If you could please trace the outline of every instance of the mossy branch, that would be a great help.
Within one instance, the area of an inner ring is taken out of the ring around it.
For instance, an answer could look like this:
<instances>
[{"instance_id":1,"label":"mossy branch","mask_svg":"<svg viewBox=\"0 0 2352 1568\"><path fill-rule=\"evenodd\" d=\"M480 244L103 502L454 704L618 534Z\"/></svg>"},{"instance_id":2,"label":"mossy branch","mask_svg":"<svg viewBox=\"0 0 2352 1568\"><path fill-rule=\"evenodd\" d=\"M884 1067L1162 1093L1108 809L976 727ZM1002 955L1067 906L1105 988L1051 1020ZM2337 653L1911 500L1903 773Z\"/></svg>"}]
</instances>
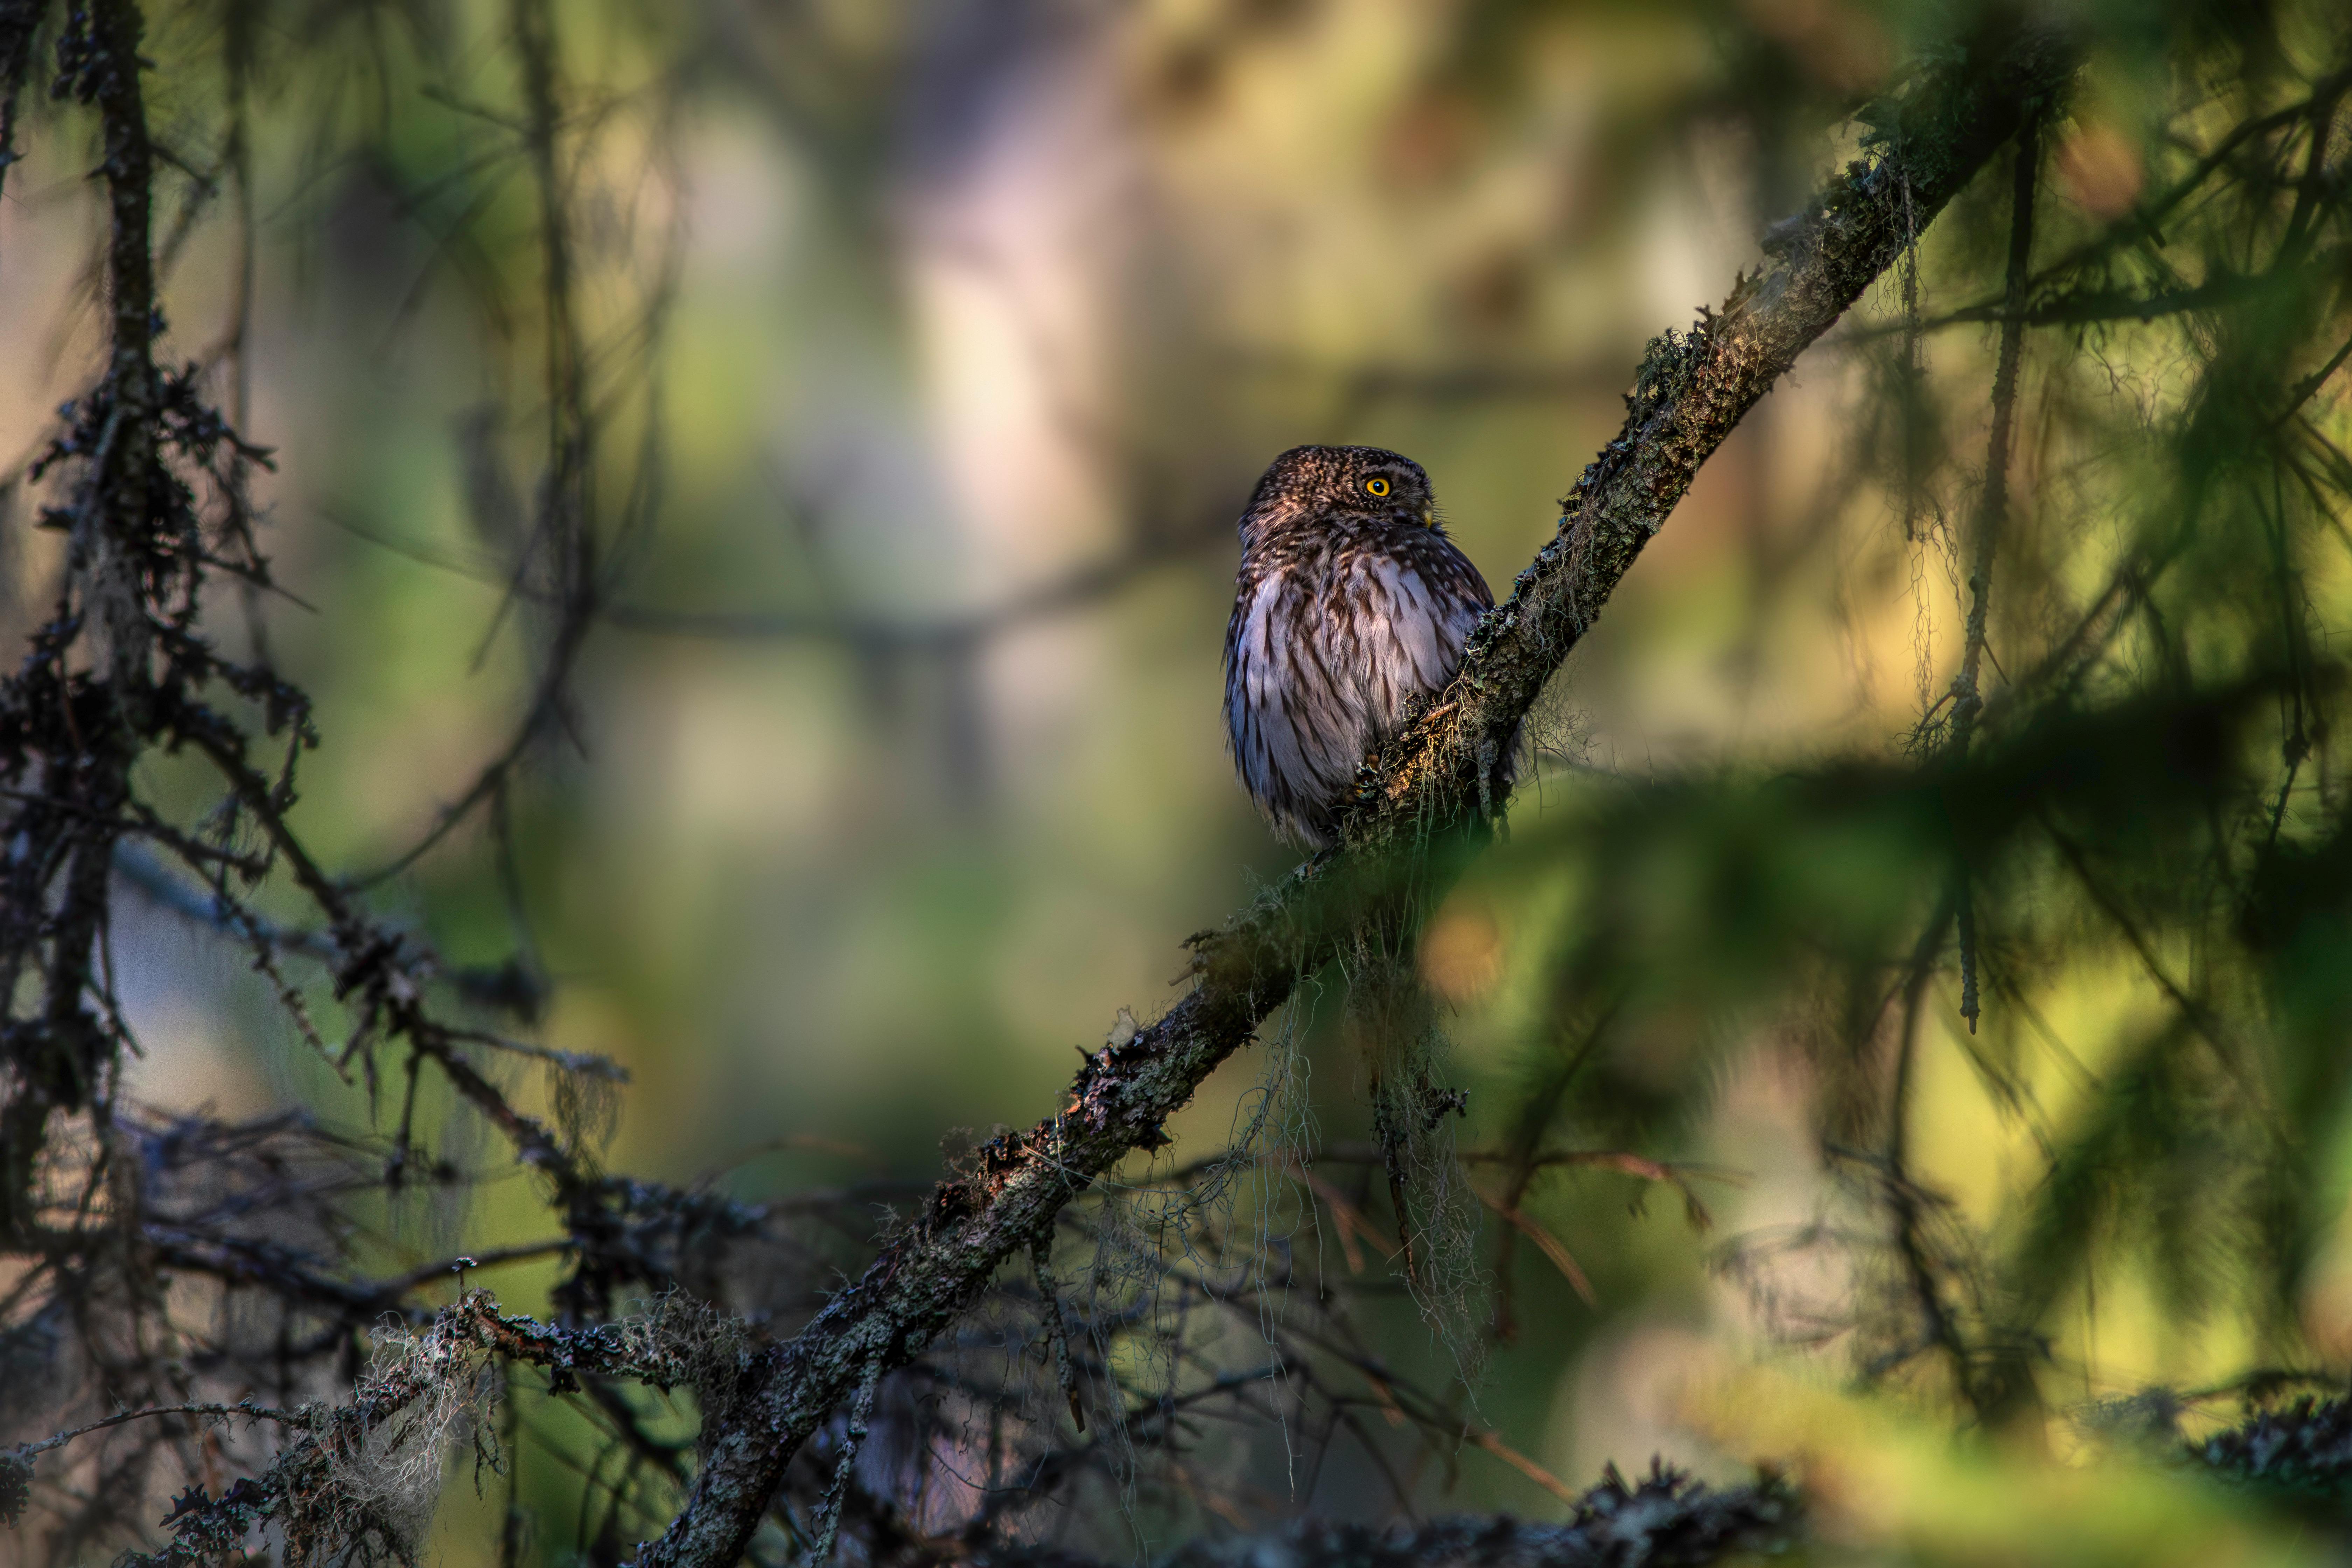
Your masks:
<instances>
[{"instance_id":1,"label":"mossy branch","mask_svg":"<svg viewBox=\"0 0 2352 1568\"><path fill-rule=\"evenodd\" d=\"M575 1386L580 1377L620 1377L662 1388L693 1387L709 1411L725 1408L714 1392L741 1352L729 1323L710 1310L668 1297L644 1316L602 1324L562 1328L502 1314L489 1291L467 1290L418 1335L394 1334L379 1343L377 1367L360 1378L348 1403L284 1411L256 1405L184 1405L130 1411L37 1444L0 1450L0 1522L11 1522L24 1501L34 1458L77 1436L129 1420L175 1415L273 1421L298 1433L260 1477L239 1479L215 1497L192 1485L164 1521L172 1541L158 1552L126 1554L121 1568L156 1568L245 1557L245 1544L254 1530L273 1523L283 1532L287 1562L298 1565L384 1557L414 1563L443 1473L443 1442L481 1413L480 1373L491 1360L541 1367L554 1387Z\"/></svg>"},{"instance_id":2,"label":"mossy branch","mask_svg":"<svg viewBox=\"0 0 2352 1568\"><path fill-rule=\"evenodd\" d=\"M2080 58L2077 42L2063 33L2028 30L1957 48L1863 111L1868 153L1827 184L1805 212L1767 235L1768 263L1686 332L1652 342L1629 397L1626 423L1565 497L1559 529L1476 633L1458 679L1380 759L1344 828L1343 846L1303 865L1220 931L1192 939L1194 987L1160 1020L1086 1062L1056 1115L985 1144L971 1175L940 1184L922 1215L796 1337L748 1359L684 1512L638 1558L640 1568L724 1568L740 1559L796 1452L874 1369L905 1365L977 1300L1001 1264L1046 1232L1059 1208L1132 1152L1164 1145L1163 1122L1363 921L1396 911L1429 883L1428 855L1473 852L1501 804L1502 764L1537 697L1710 456L1804 349L1826 331L2042 102L2062 91Z\"/></svg>"}]
</instances>

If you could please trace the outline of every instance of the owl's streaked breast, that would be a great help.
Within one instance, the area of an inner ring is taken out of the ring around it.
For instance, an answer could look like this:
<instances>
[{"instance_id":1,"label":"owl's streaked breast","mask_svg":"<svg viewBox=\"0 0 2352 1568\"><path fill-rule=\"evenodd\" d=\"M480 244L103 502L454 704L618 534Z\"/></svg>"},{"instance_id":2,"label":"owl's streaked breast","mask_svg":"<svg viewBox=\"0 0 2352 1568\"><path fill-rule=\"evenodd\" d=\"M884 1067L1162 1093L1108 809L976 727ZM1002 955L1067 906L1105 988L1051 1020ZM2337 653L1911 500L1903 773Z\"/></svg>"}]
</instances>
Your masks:
<instances>
[{"instance_id":1,"label":"owl's streaked breast","mask_svg":"<svg viewBox=\"0 0 2352 1568\"><path fill-rule=\"evenodd\" d=\"M1469 633L1493 601L1475 567L1435 528L1351 519L1280 528L1245 547L1226 640L1226 720L1237 767L1252 796L1285 836L1311 847L1329 843L1359 767L1400 725L1412 698L1441 689L1456 670Z\"/></svg>"}]
</instances>

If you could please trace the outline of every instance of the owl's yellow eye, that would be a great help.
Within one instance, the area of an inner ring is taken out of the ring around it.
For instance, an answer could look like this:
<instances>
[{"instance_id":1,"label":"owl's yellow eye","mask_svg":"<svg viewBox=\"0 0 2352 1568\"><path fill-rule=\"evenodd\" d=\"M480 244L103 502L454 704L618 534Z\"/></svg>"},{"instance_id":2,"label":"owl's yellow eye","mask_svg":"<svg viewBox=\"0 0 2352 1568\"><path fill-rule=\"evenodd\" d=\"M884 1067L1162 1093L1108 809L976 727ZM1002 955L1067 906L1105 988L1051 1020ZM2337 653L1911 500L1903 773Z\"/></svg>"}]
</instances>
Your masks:
<instances>
[{"instance_id":1,"label":"owl's yellow eye","mask_svg":"<svg viewBox=\"0 0 2352 1568\"><path fill-rule=\"evenodd\" d=\"M1376 498L1384 498L1390 493L1391 484L1386 479L1373 478L1365 482L1365 489L1368 493Z\"/></svg>"}]
</instances>

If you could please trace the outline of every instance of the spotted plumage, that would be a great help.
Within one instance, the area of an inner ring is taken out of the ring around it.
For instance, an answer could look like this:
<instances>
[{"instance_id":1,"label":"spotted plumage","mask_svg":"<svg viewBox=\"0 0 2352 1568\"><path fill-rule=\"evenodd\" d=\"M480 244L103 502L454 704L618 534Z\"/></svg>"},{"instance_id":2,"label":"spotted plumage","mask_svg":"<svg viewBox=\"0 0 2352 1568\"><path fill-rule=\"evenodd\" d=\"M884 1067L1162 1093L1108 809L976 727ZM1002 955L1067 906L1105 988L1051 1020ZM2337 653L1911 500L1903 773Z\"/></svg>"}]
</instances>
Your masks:
<instances>
[{"instance_id":1,"label":"spotted plumage","mask_svg":"<svg viewBox=\"0 0 2352 1568\"><path fill-rule=\"evenodd\" d=\"M1455 673L1469 633L1494 601L1480 574L1441 531L1425 471L1396 452L1362 447L1298 447L1279 456L1262 477L1238 525L1243 552L1224 647L1227 739L1244 787L1283 836L1310 847L1329 844L1360 764L1401 725L1410 699L1440 689Z\"/></svg>"}]
</instances>

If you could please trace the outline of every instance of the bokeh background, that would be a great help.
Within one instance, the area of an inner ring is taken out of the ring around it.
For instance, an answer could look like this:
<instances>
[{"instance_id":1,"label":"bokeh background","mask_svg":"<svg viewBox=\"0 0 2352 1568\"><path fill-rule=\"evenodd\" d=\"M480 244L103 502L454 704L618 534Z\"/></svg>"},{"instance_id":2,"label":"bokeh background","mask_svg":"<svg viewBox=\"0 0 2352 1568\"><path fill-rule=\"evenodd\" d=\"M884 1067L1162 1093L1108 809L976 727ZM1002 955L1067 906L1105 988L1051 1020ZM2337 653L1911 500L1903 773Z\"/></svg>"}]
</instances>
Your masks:
<instances>
[{"instance_id":1,"label":"bokeh background","mask_svg":"<svg viewBox=\"0 0 2352 1568\"><path fill-rule=\"evenodd\" d=\"M1499 589L1552 532L1559 497L1615 426L1644 341L1725 294L1770 223L1857 142L1844 119L1948 19L1895 0L1542 5L1491 0L715 1L555 5L588 380L604 430L597 478L610 598L500 823L477 816L377 891L457 962L529 957L553 987L537 1038L628 1067L606 1167L760 1197L862 1178L929 1179L956 1137L1042 1116L1118 1013L1164 1007L1184 933L1215 923L1294 861L1251 813L1222 748L1219 658L1242 500L1275 452L1310 440L1391 446L1429 468L1451 533ZM189 170L162 205L170 352L196 359L278 467L262 487L278 596L223 595L214 619L316 694L325 744L303 764L299 823L330 861L358 872L398 856L515 732L546 670L545 607L509 594L528 541L544 334L536 223L500 5L270 10L252 36L250 181L218 181L219 11L152 7L152 116ZM1855 1213L1817 1151L1812 1079L1775 1023L1694 991L1622 1047L1621 1075L1651 1089L1627 1152L1704 1166L1705 1229L1675 1192L1616 1169L1557 1173L1528 1200L1591 1288L1521 1249L1514 1341L1491 1357L1476 1408L1525 1455L1573 1484L1661 1455L1723 1480L1788 1464L1813 1489L1829 1550L1979 1561L2317 1561L2294 1527L2160 1468L2106 1463L2061 1418L2037 1442L1960 1447L1934 1399L1862 1394L1832 1333L1808 1346L1726 1260ZM1883 393L1871 356L1901 313L1887 279L1712 459L1549 695L1507 837L1438 910L1423 952L1470 1106L1463 1146L1493 1144L1561 1026L1550 935L1582 888L1564 844L1624 782L1895 755L1958 657L1964 589L1951 530L1915 529L1858 430ZM2039 1121L1987 1089L1950 993L1928 1007L1913 1131L1916 1171L1990 1233L2044 1179L2037 1128L2066 1125L2161 995L2126 957L2077 963L2042 993L2012 1072ZM295 1104L355 1126L392 1112L300 1047L237 956L126 889L116 957L143 1042L142 1096L239 1114ZM36 127L0 212L0 453L31 448L98 363L100 221L87 127L64 115ZM2220 1383L2262 1352L2226 1300L2192 1313L2126 1268L2056 1325L2074 1400ZM2157 36L2105 48L2075 120L2054 131L2046 221L2085 232L2138 198L2175 68ZM522 1182L389 1213L365 1244L391 1262L541 1238L550 1221ZM1361 1141L1369 1117L1330 981L1295 1018L1318 1137ZM1377 1478L1339 1459L1303 1494L1277 1442L1253 1442L1254 1525L1386 1510ZM1922 248L1927 311L1977 302L2005 231L1993 198L1957 206ZM1960 445L1980 449L1991 326L1937 331L1926 353ZM1416 1483L1427 1509L1559 1509L1511 1467L1469 1450ZM0 609L14 636L42 609L58 544L11 521ZM1235 1060L1175 1123L1177 1159L1216 1147L1265 1067ZM2352 1273L2323 1237L2301 1288L2311 1343L2341 1358ZM435 1549L449 1563L488 1560L488 1517L456 1486ZM1833 1255L1776 1279L1832 1316L1854 1282ZM513 1310L544 1310L552 1261L484 1275ZM1436 1364L1426 1330L1398 1303L1391 1353ZM2297 59L2326 42L2324 6L2285 30ZM449 1158L499 1152L453 1119ZM2340 1192L2346 1152L2326 1148L2314 1178Z\"/></svg>"}]
</instances>

